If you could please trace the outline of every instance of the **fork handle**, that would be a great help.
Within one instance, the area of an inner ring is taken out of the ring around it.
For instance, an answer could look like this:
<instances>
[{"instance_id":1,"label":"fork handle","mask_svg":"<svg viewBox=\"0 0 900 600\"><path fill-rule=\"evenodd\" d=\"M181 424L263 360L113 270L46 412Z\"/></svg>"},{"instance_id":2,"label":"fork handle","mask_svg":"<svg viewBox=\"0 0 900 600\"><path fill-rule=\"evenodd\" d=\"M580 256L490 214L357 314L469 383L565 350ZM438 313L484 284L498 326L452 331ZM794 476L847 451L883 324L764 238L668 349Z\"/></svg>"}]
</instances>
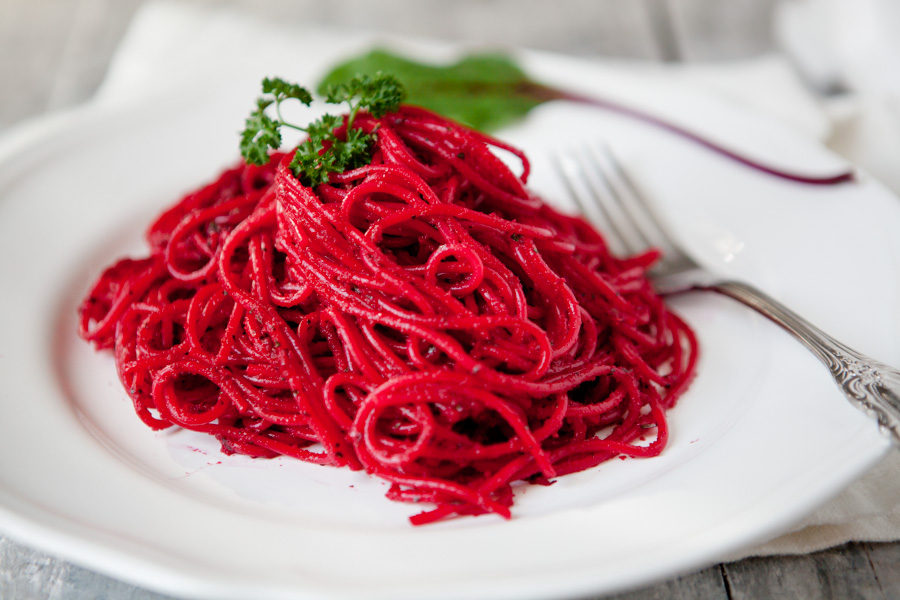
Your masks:
<instances>
[{"instance_id":1,"label":"fork handle","mask_svg":"<svg viewBox=\"0 0 900 600\"><path fill-rule=\"evenodd\" d=\"M841 343L763 292L742 282L732 281L721 281L703 287L726 295L754 309L787 330L811 350L829 369L835 381L849 400L865 412L876 417L882 431L888 431L895 443L900 443L900 370L875 360Z\"/></svg>"}]
</instances>

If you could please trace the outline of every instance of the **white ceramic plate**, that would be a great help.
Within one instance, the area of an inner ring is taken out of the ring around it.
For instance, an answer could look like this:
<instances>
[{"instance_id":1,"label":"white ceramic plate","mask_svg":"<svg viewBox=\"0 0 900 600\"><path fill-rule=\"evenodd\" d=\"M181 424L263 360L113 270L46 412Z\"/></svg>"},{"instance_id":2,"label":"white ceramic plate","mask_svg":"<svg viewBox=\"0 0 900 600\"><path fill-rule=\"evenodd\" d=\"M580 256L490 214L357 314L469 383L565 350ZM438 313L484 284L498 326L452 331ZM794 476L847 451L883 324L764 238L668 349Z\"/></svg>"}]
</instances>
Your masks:
<instances>
[{"instance_id":1,"label":"white ceramic plate","mask_svg":"<svg viewBox=\"0 0 900 600\"><path fill-rule=\"evenodd\" d=\"M518 494L512 521L482 516L413 529L406 519L416 508L384 500L385 485L363 475L286 460L254 460L220 455L214 442L186 432L153 433L140 424L116 378L111 356L95 353L75 336L75 306L99 270L124 252L142 253L139 235L154 214L234 161L236 138L252 89L225 81L204 105L173 98L82 111L24 144L7 144L0 165L0 408L0 527L11 535L99 571L156 590L191 598L541 598L579 596L623 589L721 560L730 553L783 531L875 464L889 446L872 421L847 403L816 360L777 327L726 299L704 294L677 299L676 306L699 333L702 355L697 381L671 413L671 443L660 458L617 460ZM503 136L527 149L535 161L534 185L550 198L563 198L547 162L548 152L591 133L605 136L696 255L720 270L751 279L844 341L887 362L899 363L900 204L872 180L823 189L795 184L758 174L651 127L583 107L546 105ZM655 80L551 56L524 55L531 72L551 82L579 82L586 91L612 93L737 146L742 151L799 170L828 173L841 163L813 142L705 96Z\"/></svg>"}]
</instances>

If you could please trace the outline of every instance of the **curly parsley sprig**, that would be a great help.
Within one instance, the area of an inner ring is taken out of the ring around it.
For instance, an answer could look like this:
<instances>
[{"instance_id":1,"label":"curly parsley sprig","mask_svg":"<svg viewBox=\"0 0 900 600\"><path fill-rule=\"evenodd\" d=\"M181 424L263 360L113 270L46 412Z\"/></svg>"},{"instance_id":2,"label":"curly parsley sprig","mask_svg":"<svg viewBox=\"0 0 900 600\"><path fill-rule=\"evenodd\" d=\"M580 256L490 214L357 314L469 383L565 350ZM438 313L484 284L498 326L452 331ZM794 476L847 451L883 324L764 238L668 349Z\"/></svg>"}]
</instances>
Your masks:
<instances>
[{"instance_id":1,"label":"curly parsley sprig","mask_svg":"<svg viewBox=\"0 0 900 600\"><path fill-rule=\"evenodd\" d=\"M269 150L278 150L282 143L281 127L287 127L306 132L308 138L298 146L290 167L303 184L312 187L328 181L330 173L339 173L368 164L371 160L374 136L352 127L359 110L365 110L378 119L398 109L406 94L405 89L394 76L380 73L371 76L358 75L345 82L329 86L325 91L325 100L332 104L346 103L349 108L346 124L346 132L342 139L334 134L344 121L343 117L328 114L304 127L285 121L281 115L281 103L290 100L296 100L309 107L314 99L307 89L279 78L265 78L262 82L263 96L257 99L256 108L246 120L240 143L241 154L248 163L262 165L269 161ZM267 111L274 106L274 118Z\"/></svg>"}]
</instances>

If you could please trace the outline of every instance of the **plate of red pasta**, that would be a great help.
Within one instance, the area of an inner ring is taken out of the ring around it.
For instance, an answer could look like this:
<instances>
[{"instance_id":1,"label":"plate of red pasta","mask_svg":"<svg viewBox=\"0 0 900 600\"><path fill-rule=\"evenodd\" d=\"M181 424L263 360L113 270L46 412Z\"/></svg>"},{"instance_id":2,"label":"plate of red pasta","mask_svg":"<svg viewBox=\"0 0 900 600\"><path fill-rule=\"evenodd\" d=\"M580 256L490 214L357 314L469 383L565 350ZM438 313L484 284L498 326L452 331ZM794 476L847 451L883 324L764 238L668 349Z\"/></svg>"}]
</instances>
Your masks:
<instances>
[{"instance_id":1,"label":"plate of red pasta","mask_svg":"<svg viewBox=\"0 0 900 600\"><path fill-rule=\"evenodd\" d=\"M269 77L249 119L246 81L225 81L208 104L163 95L116 108L97 104L0 153L0 242L4 251L0 358L6 418L0 426L0 527L14 535L94 569L163 592L196 598L546 598L610 592L708 564L784 531L875 463L890 445L869 419L847 403L815 360L777 327L726 298L697 293L661 298L647 273L659 254L620 255L576 212L551 166L553 154L593 134L609 142L687 248L708 267L753 281L863 352L899 362L897 301L900 204L866 174L819 186L748 167L762 163L815 178L848 168L814 140L694 90L561 57L523 52L522 62L538 77L581 84L583 95L610 92L654 119L560 98L489 135L403 99L403 89L390 74L355 78L326 92L330 106L297 84ZM866 297L865 311L841 310Z\"/></svg>"}]
</instances>

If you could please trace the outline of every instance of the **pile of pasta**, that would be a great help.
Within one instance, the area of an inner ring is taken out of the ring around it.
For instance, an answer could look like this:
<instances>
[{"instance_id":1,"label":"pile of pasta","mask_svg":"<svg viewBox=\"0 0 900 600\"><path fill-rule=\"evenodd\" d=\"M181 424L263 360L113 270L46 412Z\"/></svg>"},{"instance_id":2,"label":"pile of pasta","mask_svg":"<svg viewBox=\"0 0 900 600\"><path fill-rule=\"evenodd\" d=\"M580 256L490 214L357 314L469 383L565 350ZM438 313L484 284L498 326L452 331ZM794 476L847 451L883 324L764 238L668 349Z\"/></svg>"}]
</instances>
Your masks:
<instances>
[{"instance_id":1,"label":"pile of pasta","mask_svg":"<svg viewBox=\"0 0 900 600\"><path fill-rule=\"evenodd\" d=\"M492 513L509 518L516 485L550 483L555 477L591 468L615 456L645 457L660 454L667 441L666 413L686 388L696 367L697 343L689 327L665 305L645 276L657 253L620 258L610 253L602 237L582 219L562 214L528 191L528 159L517 149L419 108L407 105L379 119L360 113L353 124L376 138L371 164L335 176L313 189L302 185L288 167L291 154L273 154L267 166L240 164L162 213L147 231L148 257L120 259L101 274L80 308L81 335L99 348L113 350L119 376L140 418L153 430L175 426L215 436L226 454L289 458L364 471L390 482L389 499L428 504L410 520L418 525L452 516ZM497 149L517 155L523 166L514 172L497 155Z\"/></svg>"}]
</instances>

